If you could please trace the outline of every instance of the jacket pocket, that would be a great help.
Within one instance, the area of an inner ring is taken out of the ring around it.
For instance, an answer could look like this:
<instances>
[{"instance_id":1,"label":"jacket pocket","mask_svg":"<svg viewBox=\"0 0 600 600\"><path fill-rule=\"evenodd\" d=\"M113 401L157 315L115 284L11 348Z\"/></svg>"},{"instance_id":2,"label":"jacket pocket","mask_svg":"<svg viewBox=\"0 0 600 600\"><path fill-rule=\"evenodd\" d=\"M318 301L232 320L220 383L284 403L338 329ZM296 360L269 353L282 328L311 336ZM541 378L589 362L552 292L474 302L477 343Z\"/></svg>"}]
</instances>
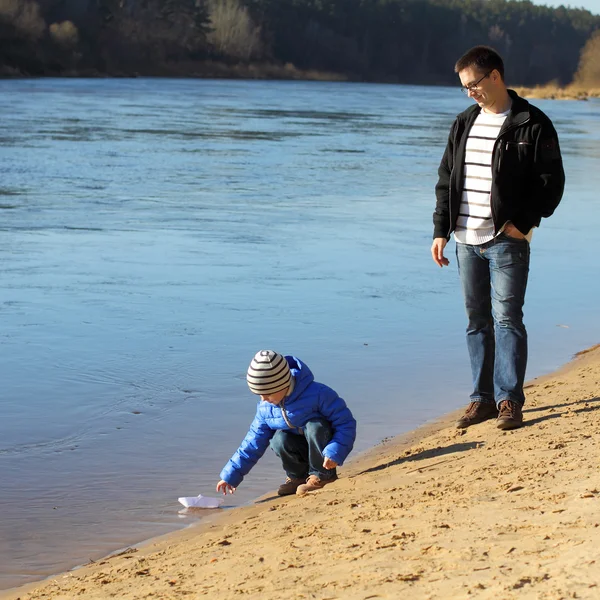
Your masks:
<instances>
[{"instance_id":1,"label":"jacket pocket","mask_svg":"<svg viewBox=\"0 0 600 600\"><path fill-rule=\"evenodd\" d=\"M529 171L533 163L534 151L534 147L533 143L524 141L508 141L504 143L502 157L503 168L512 171L513 176L517 176L521 173Z\"/></svg>"},{"instance_id":2,"label":"jacket pocket","mask_svg":"<svg viewBox=\"0 0 600 600\"><path fill-rule=\"evenodd\" d=\"M505 152L512 154L516 154L520 159L531 157L533 156L534 147L533 143L524 141L507 141L505 144Z\"/></svg>"}]
</instances>

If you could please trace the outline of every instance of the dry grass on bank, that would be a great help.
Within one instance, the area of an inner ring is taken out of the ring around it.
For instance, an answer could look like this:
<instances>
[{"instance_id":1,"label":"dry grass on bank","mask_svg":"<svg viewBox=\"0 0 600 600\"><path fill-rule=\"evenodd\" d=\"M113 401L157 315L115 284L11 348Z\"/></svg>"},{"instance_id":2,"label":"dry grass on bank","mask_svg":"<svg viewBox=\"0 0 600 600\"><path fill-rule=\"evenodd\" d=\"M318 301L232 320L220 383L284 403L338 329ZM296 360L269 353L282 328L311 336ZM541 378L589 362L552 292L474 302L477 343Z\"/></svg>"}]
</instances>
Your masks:
<instances>
[{"instance_id":1,"label":"dry grass on bank","mask_svg":"<svg viewBox=\"0 0 600 600\"><path fill-rule=\"evenodd\" d=\"M521 96L526 98L543 99L570 100L587 100L591 98L600 98L600 87L585 87L574 84L562 87L554 83L550 83L542 86L536 86L532 88L524 87L514 87L513 89Z\"/></svg>"},{"instance_id":2,"label":"dry grass on bank","mask_svg":"<svg viewBox=\"0 0 600 600\"><path fill-rule=\"evenodd\" d=\"M134 76L184 77L211 79L236 79L259 80L300 80L323 81L345 81L349 79L343 74L309 69L307 70L300 69L291 63L281 64L265 62L247 62L229 63L207 60L205 61L180 61L176 63L165 63L157 65L153 65L152 72L145 73L142 69L133 73ZM132 73L108 73L111 75L132 76Z\"/></svg>"},{"instance_id":3,"label":"dry grass on bank","mask_svg":"<svg viewBox=\"0 0 600 600\"><path fill-rule=\"evenodd\" d=\"M189 61L169 62L154 64L147 70L141 65L134 64L116 67L109 67L105 73L92 68L77 68L55 72L48 72L44 76L65 77L176 77L188 78L246 80L291 80L314 81L348 81L352 79L344 74L311 69L303 70L290 63L282 64L264 62L260 63L236 63L232 64L216 61L208 60L204 61ZM0 78L10 78L27 77L31 75L5 65L0 65Z\"/></svg>"},{"instance_id":4,"label":"dry grass on bank","mask_svg":"<svg viewBox=\"0 0 600 600\"><path fill-rule=\"evenodd\" d=\"M200 65L200 76L205 77L209 76L217 78L222 78L261 79L298 80L327 81L346 81L348 78L343 74L311 69L306 70L300 69L291 63L282 64L266 63L242 63L231 65L210 61L203 61Z\"/></svg>"}]
</instances>

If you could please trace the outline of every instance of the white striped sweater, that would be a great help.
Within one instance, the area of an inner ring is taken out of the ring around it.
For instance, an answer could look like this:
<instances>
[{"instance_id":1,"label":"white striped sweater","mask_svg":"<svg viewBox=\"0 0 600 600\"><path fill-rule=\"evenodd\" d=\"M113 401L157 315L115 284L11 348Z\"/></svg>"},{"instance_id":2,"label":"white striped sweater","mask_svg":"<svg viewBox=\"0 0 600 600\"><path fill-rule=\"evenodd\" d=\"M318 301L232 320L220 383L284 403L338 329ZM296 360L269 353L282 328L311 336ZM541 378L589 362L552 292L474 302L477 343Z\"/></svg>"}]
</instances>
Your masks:
<instances>
[{"instance_id":1,"label":"white striped sweater","mask_svg":"<svg viewBox=\"0 0 600 600\"><path fill-rule=\"evenodd\" d=\"M491 209L492 159L493 147L502 126L510 111L496 114L481 111L474 123L469 133L466 145L464 168L464 181L463 190L456 227L454 235L457 242L475 245L479 245L490 241L494 236L494 226Z\"/></svg>"}]
</instances>

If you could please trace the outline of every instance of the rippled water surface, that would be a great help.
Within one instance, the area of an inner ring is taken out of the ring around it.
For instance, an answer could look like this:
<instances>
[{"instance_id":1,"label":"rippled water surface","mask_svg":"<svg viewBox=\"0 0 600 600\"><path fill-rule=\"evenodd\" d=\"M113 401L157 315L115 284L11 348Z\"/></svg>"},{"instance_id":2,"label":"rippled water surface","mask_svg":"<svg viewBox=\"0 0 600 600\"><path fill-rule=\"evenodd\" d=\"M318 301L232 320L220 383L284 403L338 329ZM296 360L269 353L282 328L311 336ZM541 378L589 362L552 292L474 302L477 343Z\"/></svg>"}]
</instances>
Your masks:
<instances>
[{"instance_id":1,"label":"rippled water surface","mask_svg":"<svg viewBox=\"0 0 600 600\"><path fill-rule=\"evenodd\" d=\"M253 352L265 347L297 355L348 401L359 421L357 452L464 404L470 391L462 306L455 265L440 271L430 260L433 187L451 119L468 104L457 89L362 84L122 79L0 81L0 283L0 565L0 589L40 578L195 521L179 511L178 495L212 494L220 470L245 433L256 406L243 377ZM555 216L535 232L526 317L531 339L530 377L552 370L578 350L600 341L597 301L600 290L595 246L600 223L600 102L538 102L553 119L560 134L568 177L567 193ZM273 488L282 475L269 452L227 504L240 505Z\"/></svg>"}]
</instances>

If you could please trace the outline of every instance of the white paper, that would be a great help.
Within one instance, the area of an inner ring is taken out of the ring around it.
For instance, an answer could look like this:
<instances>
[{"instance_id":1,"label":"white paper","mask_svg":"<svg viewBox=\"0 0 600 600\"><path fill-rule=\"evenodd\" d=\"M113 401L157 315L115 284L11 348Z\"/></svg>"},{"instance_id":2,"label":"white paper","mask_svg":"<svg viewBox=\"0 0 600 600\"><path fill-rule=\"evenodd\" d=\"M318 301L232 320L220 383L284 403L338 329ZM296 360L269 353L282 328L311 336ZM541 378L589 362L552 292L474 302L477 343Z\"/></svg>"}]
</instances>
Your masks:
<instances>
[{"instance_id":1,"label":"white paper","mask_svg":"<svg viewBox=\"0 0 600 600\"><path fill-rule=\"evenodd\" d=\"M201 493L196 497L181 497L177 499L184 507L189 508L217 508L224 502L223 498L204 497Z\"/></svg>"}]
</instances>

